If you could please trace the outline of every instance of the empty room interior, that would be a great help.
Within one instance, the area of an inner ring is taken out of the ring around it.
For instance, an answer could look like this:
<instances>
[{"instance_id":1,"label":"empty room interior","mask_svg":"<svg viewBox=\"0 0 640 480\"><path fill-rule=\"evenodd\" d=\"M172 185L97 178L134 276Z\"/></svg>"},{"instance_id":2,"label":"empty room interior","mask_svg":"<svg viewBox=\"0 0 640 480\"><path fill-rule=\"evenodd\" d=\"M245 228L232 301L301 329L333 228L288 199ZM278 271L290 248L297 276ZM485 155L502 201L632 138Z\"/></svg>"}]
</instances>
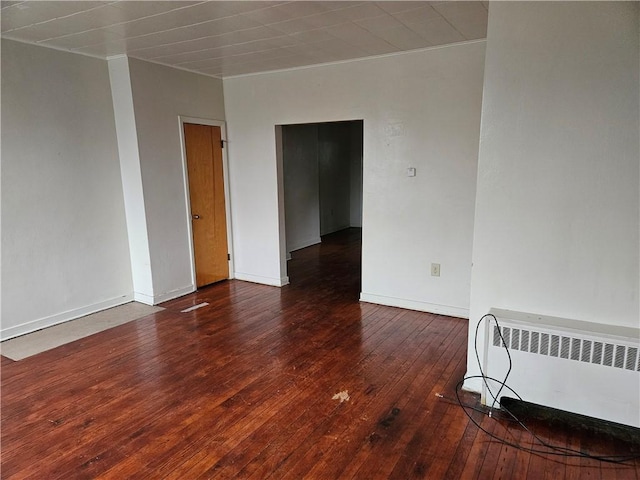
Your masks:
<instances>
[{"instance_id":1,"label":"empty room interior","mask_svg":"<svg viewBox=\"0 0 640 480\"><path fill-rule=\"evenodd\" d=\"M1 1L1 376L0 475L5 479L240 478L306 479L640 478L640 1L543 1Z\"/></svg>"}]
</instances>

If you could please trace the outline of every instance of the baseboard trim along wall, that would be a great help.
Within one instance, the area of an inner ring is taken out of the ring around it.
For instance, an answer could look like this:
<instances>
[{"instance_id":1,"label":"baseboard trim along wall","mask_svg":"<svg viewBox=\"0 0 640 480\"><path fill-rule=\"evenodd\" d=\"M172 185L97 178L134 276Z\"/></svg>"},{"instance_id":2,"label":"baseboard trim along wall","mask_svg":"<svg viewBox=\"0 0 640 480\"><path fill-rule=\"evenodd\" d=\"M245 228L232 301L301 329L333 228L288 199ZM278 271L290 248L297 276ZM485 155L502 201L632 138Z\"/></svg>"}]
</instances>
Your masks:
<instances>
[{"instance_id":1,"label":"baseboard trim along wall","mask_svg":"<svg viewBox=\"0 0 640 480\"><path fill-rule=\"evenodd\" d=\"M280 287L284 286L289 284L289 277L287 276L279 278L273 277L269 277L239 272L236 271L234 274L235 279L245 281L273 286Z\"/></svg>"},{"instance_id":2,"label":"baseboard trim along wall","mask_svg":"<svg viewBox=\"0 0 640 480\"><path fill-rule=\"evenodd\" d=\"M134 292L133 296L134 300L134 301L142 303L148 305L154 305L154 297L150 295L145 294L138 292Z\"/></svg>"},{"instance_id":3,"label":"baseboard trim along wall","mask_svg":"<svg viewBox=\"0 0 640 480\"><path fill-rule=\"evenodd\" d=\"M156 295L153 296L137 292L134 292L134 300L141 303L152 306L157 305L163 302L171 300L196 291L196 286L192 284L174 290Z\"/></svg>"},{"instance_id":4,"label":"baseboard trim along wall","mask_svg":"<svg viewBox=\"0 0 640 480\"><path fill-rule=\"evenodd\" d=\"M42 318L5 329L0 330L0 341L6 340L59 324L85 316L94 313L131 302L135 299L132 294L128 294L107 300Z\"/></svg>"},{"instance_id":5,"label":"baseboard trim along wall","mask_svg":"<svg viewBox=\"0 0 640 480\"><path fill-rule=\"evenodd\" d=\"M289 252L291 252L305 248L314 245L321 243L321 238L318 236L301 241L293 245L289 246Z\"/></svg>"},{"instance_id":6,"label":"baseboard trim along wall","mask_svg":"<svg viewBox=\"0 0 640 480\"><path fill-rule=\"evenodd\" d=\"M370 303L402 308L448 316L469 319L469 309L446 305L435 304L431 303L395 297L391 297L361 292L360 297L360 301Z\"/></svg>"},{"instance_id":7,"label":"baseboard trim along wall","mask_svg":"<svg viewBox=\"0 0 640 480\"><path fill-rule=\"evenodd\" d=\"M192 284L187 286L167 292L156 295L154 295L154 305L180 297L196 291L196 286Z\"/></svg>"}]
</instances>

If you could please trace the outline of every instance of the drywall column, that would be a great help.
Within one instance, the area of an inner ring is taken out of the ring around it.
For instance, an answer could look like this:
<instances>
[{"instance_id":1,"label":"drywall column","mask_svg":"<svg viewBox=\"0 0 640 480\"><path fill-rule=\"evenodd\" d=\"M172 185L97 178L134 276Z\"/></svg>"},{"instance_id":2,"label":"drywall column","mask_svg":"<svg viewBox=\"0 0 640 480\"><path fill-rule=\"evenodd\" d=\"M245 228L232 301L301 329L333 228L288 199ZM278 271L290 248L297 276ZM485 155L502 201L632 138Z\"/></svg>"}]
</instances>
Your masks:
<instances>
[{"instance_id":1,"label":"drywall column","mask_svg":"<svg viewBox=\"0 0 640 480\"><path fill-rule=\"evenodd\" d=\"M147 226L140 160L128 59L125 55L108 60L119 155L130 255L134 294L134 300L150 305L154 305L154 296Z\"/></svg>"},{"instance_id":2,"label":"drywall column","mask_svg":"<svg viewBox=\"0 0 640 480\"><path fill-rule=\"evenodd\" d=\"M475 217L468 358L468 373L479 373L474 352L474 330L479 318L493 307L617 326L637 327L639 316L639 129L639 4L635 2L492 2L489 16ZM467 389L480 390L479 382L466 382ZM481 334L480 353L484 339Z\"/></svg>"}]
</instances>

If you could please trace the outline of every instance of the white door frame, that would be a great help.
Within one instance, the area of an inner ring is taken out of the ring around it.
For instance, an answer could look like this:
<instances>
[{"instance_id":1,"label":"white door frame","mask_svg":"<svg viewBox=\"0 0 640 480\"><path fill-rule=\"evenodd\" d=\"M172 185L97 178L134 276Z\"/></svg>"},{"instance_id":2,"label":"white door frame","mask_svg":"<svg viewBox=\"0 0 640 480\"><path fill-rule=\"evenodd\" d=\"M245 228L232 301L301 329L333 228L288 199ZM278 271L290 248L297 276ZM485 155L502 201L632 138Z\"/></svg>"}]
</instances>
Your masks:
<instances>
[{"instance_id":1,"label":"white door frame","mask_svg":"<svg viewBox=\"0 0 640 480\"><path fill-rule=\"evenodd\" d=\"M225 209L227 233L227 242L229 257L229 279L234 278L234 265L232 225L231 218L230 197L227 147L226 122L219 120L201 118L184 116L178 116L181 148L183 177L187 223L187 232L188 236L191 260L191 273L193 292L197 289L196 282L195 259L192 224L191 220L192 216L190 201L188 175L185 141L184 136L184 124L195 124L213 126L217 126L221 128L221 136L223 141L226 145L222 149L223 177L225 194Z\"/></svg>"}]
</instances>

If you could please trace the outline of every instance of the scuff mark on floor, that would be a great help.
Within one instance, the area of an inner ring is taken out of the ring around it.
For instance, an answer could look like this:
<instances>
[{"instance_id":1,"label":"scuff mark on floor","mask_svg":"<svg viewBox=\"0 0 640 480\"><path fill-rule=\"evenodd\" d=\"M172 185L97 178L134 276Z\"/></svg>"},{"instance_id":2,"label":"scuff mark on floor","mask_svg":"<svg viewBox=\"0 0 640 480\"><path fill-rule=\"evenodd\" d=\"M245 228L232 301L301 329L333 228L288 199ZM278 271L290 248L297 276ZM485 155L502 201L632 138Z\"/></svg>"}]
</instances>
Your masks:
<instances>
[{"instance_id":1,"label":"scuff mark on floor","mask_svg":"<svg viewBox=\"0 0 640 480\"><path fill-rule=\"evenodd\" d=\"M351 398L350 397L347 390L339 392L334 395L333 394L332 400L340 400L340 403L344 403L342 402L347 401Z\"/></svg>"},{"instance_id":2,"label":"scuff mark on floor","mask_svg":"<svg viewBox=\"0 0 640 480\"><path fill-rule=\"evenodd\" d=\"M187 313L192 311L209 305L209 303L207 302L203 302L201 303L188 308L181 311L181 313Z\"/></svg>"}]
</instances>

